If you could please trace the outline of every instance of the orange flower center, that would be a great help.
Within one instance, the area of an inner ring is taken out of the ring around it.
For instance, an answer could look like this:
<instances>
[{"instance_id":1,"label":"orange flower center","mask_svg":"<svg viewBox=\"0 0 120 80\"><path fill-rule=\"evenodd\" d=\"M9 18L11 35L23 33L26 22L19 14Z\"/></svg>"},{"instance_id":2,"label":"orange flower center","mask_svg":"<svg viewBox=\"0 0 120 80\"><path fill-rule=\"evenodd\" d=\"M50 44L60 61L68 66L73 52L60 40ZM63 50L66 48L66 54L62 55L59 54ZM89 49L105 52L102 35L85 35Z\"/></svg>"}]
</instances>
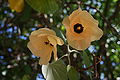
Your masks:
<instances>
[{"instance_id":1,"label":"orange flower center","mask_svg":"<svg viewBox=\"0 0 120 80\"><path fill-rule=\"evenodd\" d=\"M83 28L85 28L80 24L78 23L74 25L74 32L79 33L83 32Z\"/></svg>"}]
</instances>

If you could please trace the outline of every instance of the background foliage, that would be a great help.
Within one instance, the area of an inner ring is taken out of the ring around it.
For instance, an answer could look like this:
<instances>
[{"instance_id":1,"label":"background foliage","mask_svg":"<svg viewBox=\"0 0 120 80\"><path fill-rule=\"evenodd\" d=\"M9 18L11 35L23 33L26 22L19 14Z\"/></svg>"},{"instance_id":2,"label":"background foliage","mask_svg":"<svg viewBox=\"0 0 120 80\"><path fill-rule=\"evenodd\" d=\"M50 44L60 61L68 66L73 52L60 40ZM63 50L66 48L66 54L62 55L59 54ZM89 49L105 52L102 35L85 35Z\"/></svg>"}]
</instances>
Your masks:
<instances>
[{"instance_id":1,"label":"background foliage","mask_svg":"<svg viewBox=\"0 0 120 80\"><path fill-rule=\"evenodd\" d=\"M0 79L3 80L44 80L44 78L41 73L41 67L38 63L39 58L35 57L28 49L27 46L26 46L29 40L28 38L31 32L35 30L43 27L47 27L52 29L56 31L57 35L63 39L65 41L66 41L65 36L65 29L63 25L61 23L64 17L70 14L70 13L78 8L77 0L29 0L25 0L25 5L23 11L20 13L18 13L13 10L9 9L9 4L7 0L0 0ZM120 0L83 0L81 4L79 4L83 10L86 10L93 15L93 17L99 21L99 26L104 32L104 34L101 40L92 42L91 46L86 50L84 52L80 51L74 51L74 49L70 48L72 50L70 56L69 55L71 67L69 64L67 57L63 57L62 60L63 60L65 64L62 70L66 69L68 73L69 80L74 80L72 79L81 80L88 80L92 79L96 80L100 78L101 79L113 80L120 76L120 23ZM58 56L60 57L68 52L67 48L66 44L62 46L58 46ZM101 55L102 61L99 63L97 65L95 61L99 62L99 58ZM55 69L57 68L53 68L53 65L49 67ZM61 62L60 64L59 64L61 67ZM59 63L57 63L53 64L57 64ZM40 4L39 1L41 2Z\"/></svg>"}]
</instances>

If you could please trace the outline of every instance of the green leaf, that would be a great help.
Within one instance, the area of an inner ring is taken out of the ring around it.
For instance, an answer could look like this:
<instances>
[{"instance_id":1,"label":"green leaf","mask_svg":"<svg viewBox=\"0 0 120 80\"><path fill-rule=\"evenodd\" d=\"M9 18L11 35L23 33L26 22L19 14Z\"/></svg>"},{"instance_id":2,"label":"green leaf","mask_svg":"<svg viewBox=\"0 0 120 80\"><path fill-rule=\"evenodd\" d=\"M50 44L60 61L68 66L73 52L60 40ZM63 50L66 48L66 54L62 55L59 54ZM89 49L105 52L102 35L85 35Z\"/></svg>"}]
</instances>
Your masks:
<instances>
[{"instance_id":1,"label":"green leaf","mask_svg":"<svg viewBox=\"0 0 120 80\"><path fill-rule=\"evenodd\" d=\"M30 74L32 71L31 67L29 65L25 65L24 67L24 71L26 74Z\"/></svg>"},{"instance_id":2,"label":"green leaf","mask_svg":"<svg viewBox=\"0 0 120 80\"><path fill-rule=\"evenodd\" d=\"M64 64L62 60L59 60L57 61L47 65L42 65L42 72L46 80L68 80L67 73L66 65Z\"/></svg>"},{"instance_id":3,"label":"green leaf","mask_svg":"<svg viewBox=\"0 0 120 80\"><path fill-rule=\"evenodd\" d=\"M30 80L30 76L28 75L24 75L22 79L23 80Z\"/></svg>"},{"instance_id":4,"label":"green leaf","mask_svg":"<svg viewBox=\"0 0 120 80\"><path fill-rule=\"evenodd\" d=\"M57 9L58 11L58 3L57 5L56 0L26 0L29 5L34 9L39 12L44 13L49 13L47 14L54 13Z\"/></svg>"},{"instance_id":5,"label":"green leaf","mask_svg":"<svg viewBox=\"0 0 120 80\"><path fill-rule=\"evenodd\" d=\"M85 63L86 67L89 67L91 62L90 63L90 59L86 52L83 52L83 57L84 65ZM90 78L92 80L91 70L88 70Z\"/></svg>"},{"instance_id":6,"label":"green leaf","mask_svg":"<svg viewBox=\"0 0 120 80\"><path fill-rule=\"evenodd\" d=\"M87 66L85 67L89 67L91 62L90 63L89 55L88 57L87 53L83 52L83 56L84 64Z\"/></svg>"},{"instance_id":7,"label":"green leaf","mask_svg":"<svg viewBox=\"0 0 120 80\"><path fill-rule=\"evenodd\" d=\"M32 9L29 5L25 5L25 9L24 9L21 17L20 18L20 22L24 22L28 20L30 18L31 14L31 9Z\"/></svg>"},{"instance_id":8,"label":"green leaf","mask_svg":"<svg viewBox=\"0 0 120 80\"><path fill-rule=\"evenodd\" d=\"M73 67L69 65L67 67L67 72L69 80L80 80L80 77L78 73L74 68L75 67Z\"/></svg>"}]
</instances>

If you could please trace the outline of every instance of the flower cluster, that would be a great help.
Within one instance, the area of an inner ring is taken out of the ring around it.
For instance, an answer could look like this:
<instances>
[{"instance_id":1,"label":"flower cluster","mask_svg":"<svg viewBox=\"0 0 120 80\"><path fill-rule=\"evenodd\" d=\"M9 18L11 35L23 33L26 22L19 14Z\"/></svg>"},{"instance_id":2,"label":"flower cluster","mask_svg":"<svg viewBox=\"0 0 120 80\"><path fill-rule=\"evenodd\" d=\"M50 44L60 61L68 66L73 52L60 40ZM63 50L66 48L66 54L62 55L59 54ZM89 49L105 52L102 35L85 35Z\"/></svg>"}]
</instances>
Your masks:
<instances>
[{"instance_id":1,"label":"flower cluster","mask_svg":"<svg viewBox=\"0 0 120 80\"><path fill-rule=\"evenodd\" d=\"M75 10L71 15L63 19L63 22L62 22L66 29L66 35L68 43L70 46L78 50L84 50L89 47L90 43L95 40L99 40L102 36L103 35L103 31L98 27L98 21L93 18L87 11L83 11L79 8L80 9ZM57 44L59 45L63 45L64 43L62 39L56 36L56 33L54 31L47 28L43 28L32 32L29 38L30 38L30 40L28 44L28 47L35 56L39 56L40 58L39 64L48 64L50 60L51 56L52 51L54 54L54 58L55 60L59 59L57 57L57 50L56 46Z\"/></svg>"}]
</instances>

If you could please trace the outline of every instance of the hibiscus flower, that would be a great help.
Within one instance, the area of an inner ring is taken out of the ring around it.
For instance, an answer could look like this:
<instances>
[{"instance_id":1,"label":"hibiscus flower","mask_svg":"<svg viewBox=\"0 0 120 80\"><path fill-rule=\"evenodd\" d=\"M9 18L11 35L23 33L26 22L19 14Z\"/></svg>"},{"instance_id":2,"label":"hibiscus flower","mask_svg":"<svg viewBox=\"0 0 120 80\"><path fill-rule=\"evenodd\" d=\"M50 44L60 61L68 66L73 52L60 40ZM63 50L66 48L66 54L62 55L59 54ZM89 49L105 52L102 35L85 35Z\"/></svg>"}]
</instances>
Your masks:
<instances>
[{"instance_id":1,"label":"hibiscus flower","mask_svg":"<svg viewBox=\"0 0 120 80\"><path fill-rule=\"evenodd\" d=\"M63 19L63 22L62 22L66 29L66 35L69 45L74 48L78 50L84 50L89 47L90 43L95 40L99 40L102 36L103 35L103 31L98 27L98 21L93 18L87 11L83 10L83 12L79 7L77 10L73 11L71 15L66 17L66 18Z\"/></svg>"},{"instance_id":2,"label":"hibiscus flower","mask_svg":"<svg viewBox=\"0 0 120 80\"><path fill-rule=\"evenodd\" d=\"M32 32L30 36L29 37L30 41L28 43L28 45L27 45L30 50L35 56L39 56L40 57L39 64L44 64L44 65L48 64L51 58L52 51L54 54L54 59L57 60L58 59L57 54L57 50L56 45L58 44L59 45L63 45L64 43L62 39L56 36L56 33L54 31L47 28L43 28Z\"/></svg>"}]
</instances>

